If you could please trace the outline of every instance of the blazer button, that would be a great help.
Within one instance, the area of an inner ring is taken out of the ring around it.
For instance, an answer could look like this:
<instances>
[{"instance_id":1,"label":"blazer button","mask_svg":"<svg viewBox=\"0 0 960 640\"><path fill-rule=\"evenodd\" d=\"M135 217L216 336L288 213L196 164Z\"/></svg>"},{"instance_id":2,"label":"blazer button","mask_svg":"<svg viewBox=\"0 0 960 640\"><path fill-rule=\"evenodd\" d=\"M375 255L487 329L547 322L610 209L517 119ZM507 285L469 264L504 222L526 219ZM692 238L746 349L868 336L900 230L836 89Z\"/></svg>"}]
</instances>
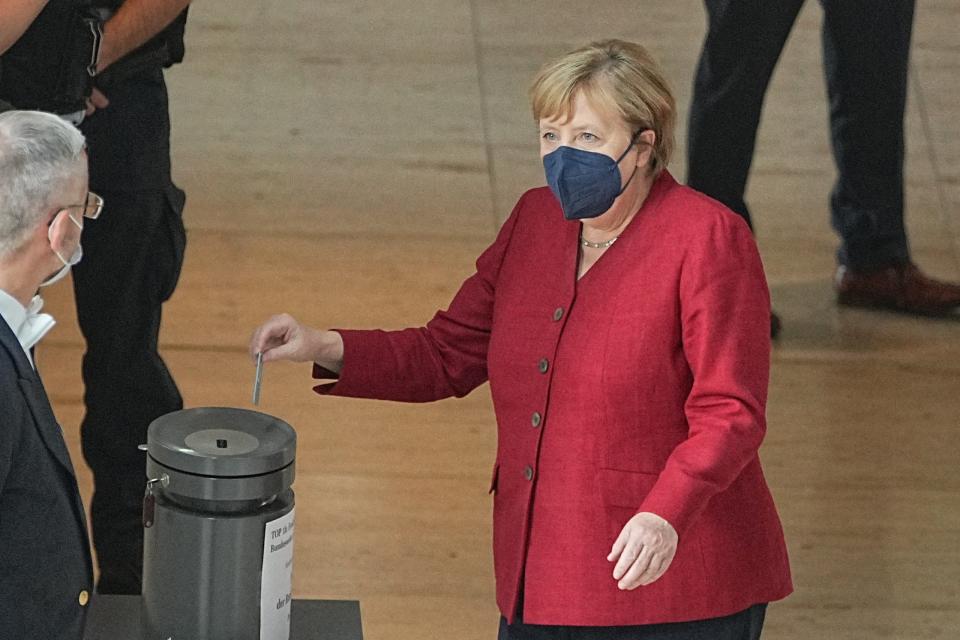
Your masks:
<instances>
[{"instance_id":1,"label":"blazer button","mask_svg":"<svg viewBox=\"0 0 960 640\"><path fill-rule=\"evenodd\" d=\"M542 421L542 415L538 412L533 412L531 419L531 423L534 428L539 427Z\"/></svg>"},{"instance_id":2,"label":"blazer button","mask_svg":"<svg viewBox=\"0 0 960 640\"><path fill-rule=\"evenodd\" d=\"M557 307L559 308L556 308L553 314L553 320L555 321L559 321L562 317L564 313L564 309L561 307Z\"/></svg>"},{"instance_id":3,"label":"blazer button","mask_svg":"<svg viewBox=\"0 0 960 640\"><path fill-rule=\"evenodd\" d=\"M524 475L525 479L529 481L532 480L534 472L533 471L532 467L528 465L528 466L525 467L524 471Z\"/></svg>"},{"instance_id":4,"label":"blazer button","mask_svg":"<svg viewBox=\"0 0 960 640\"><path fill-rule=\"evenodd\" d=\"M539 361L538 366L540 373L544 374L548 371L549 365L548 359L544 358Z\"/></svg>"},{"instance_id":5,"label":"blazer button","mask_svg":"<svg viewBox=\"0 0 960 640\"><path fill-rule=\"evenodd\" d=\"M84 607L88 604L89 600L89 594L87 590L80 590L78 597L79 606Z\"/></svg>"}]
</instances>

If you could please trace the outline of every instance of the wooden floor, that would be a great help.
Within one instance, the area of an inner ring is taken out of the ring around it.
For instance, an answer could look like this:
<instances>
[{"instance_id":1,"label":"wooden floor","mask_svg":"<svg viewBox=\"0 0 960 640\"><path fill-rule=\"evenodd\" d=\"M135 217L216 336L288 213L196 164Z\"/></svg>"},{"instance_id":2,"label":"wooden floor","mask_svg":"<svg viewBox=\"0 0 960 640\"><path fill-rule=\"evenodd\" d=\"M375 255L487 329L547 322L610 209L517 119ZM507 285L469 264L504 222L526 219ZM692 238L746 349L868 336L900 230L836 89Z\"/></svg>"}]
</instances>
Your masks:
<instances>
[{"instance_id":1,"label":"wooden floor","mask_svg":"<svg viewBox=\"0 0 960 640\"><path fill-rule=\"evenodd\" d=\"M699 0L606 0L602 2L454 0L343 2L198 2L190 11L187 62L171 72L176 180L188 192L189 253L178 292L165 309L162 349L190 405L249 406L253 370L244 352L250 330L267 315L284 310L318 326L397 327L421 323L447 302L523 189L544 183L525 92L530 75L543 60L594 38L615 36L639 40L654 50L672 79L685 121L693 69L705 25ZM818 3L807 2L771 86L749 192L775 303L786 325L775 351L767 438L761 453L785 525L798 589L791 598L770 608L766 637L772 640L960 638L960 324L836 308L830 286L836 240L828 226L827 197L833 179L820 57ZM485 386L464 400L414 406L315 397L310 391L309 367L282 364L266 368L262 407L299 429L295 596L360 599L369 640L490 640L496 632L487 481L495 446L494 416ZM960 279L960 8L951 0L920 0L915 31L908 118L907 219L917 261L937 276ZM79 362L83 349L66 283L46 294L59 325L42 344L39 362L76 459L78 424L82 414ZM670 168L684 178L682 152ZM89 496L89 474L81 468L82 490Z\"/></svg>"}]
</instances>

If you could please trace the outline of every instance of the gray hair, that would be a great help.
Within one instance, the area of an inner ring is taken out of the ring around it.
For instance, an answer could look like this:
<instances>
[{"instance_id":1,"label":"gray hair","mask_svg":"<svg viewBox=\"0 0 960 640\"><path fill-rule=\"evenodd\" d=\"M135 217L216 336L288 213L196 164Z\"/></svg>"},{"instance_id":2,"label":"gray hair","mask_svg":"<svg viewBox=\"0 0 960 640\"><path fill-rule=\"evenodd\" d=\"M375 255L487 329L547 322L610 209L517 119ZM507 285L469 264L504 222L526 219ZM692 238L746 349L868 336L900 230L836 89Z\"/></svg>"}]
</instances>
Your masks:
<instances>
[{"instance_id":1,"label":"gray hair","mask_svg":"<svg viewBox=\"0 0 960 640\"><path fill-rule=\"evenodd\" d=\"M76 128L55 115L37 111L9 111L0 114L0 257L4 257L20 248L39 223L54 197L78 171L85 149L85 138Z\"/></svg>"}]
</instances>

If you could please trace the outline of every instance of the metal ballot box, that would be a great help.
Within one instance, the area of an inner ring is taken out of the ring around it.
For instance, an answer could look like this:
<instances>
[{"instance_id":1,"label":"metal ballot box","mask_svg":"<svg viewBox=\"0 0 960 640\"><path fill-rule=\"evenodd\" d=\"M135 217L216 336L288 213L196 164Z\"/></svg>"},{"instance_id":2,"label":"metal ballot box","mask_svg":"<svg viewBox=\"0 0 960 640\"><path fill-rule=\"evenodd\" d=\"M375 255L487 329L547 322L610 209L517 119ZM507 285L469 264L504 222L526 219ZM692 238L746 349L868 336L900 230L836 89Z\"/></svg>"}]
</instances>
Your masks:
<instances>
[{"instance_id":1,"label":"metal ballot box","mask_svg":"<svg viewBox=\"0 0 960 640\"><path fill-rule=\"evenodd\" d=\"M294 517L294 497L291 487L294 477L296 434L292 427L278 418L254 411L231 408L197 408L174 412L158 418L148 428L146 469L148 481L144 502L144 568L141 618L145 640L285 640L289 638Z\"/></svg>"}]
</instances>

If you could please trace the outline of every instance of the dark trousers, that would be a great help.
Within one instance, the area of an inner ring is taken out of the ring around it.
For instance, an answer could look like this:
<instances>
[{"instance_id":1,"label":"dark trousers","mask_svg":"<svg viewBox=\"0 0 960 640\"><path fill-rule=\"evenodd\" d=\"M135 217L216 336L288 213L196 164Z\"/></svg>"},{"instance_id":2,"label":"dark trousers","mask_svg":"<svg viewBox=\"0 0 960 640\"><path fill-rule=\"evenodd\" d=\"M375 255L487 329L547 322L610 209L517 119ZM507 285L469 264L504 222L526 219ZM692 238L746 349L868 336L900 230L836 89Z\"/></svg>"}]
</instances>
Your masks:
<instances>
[{"instance_id":1,"label":"dark trousers","mask_svg":"<svg viewBox=\"0 0 960 640\"><path fill-rule=\"evenodd\" d=\"M99 219L85 223L82 240L85 257L72 271L79 322L87 347L82 366L86 413L80 428L83 455L94 474L94 494L91 507L93 540L101 573L98 592L140 594L142 571L142 503L145 486L145 455L137 446L146 442L147 425L156 417L182 408L182 398L157 349L162 303L170 297L178 279L184 255L185 235L182 220L184 193L171 184L162 190L100 192L106 204Z\"/></svg>"},{"instance_id":2,"label":"dark trousers","mask_svg":"<svg viewBox=\"0 0 960 640\"><path fill-rule=\"evenodd\" d=\"M730 616L699 621L636 626L602 627L574 627L524 624L519 617L514 624L508 625L505 618L501 618L498 640L758 640L761 635L767 604L759 604Z\"/></svg>"},{"instance_id":3,"label":"dark trousers","mask_svg":"<svg viewBox=\"0 0 960 640\"><path fill-rule=\"evenodd\" d=\"M824 66L828 90L831 140L838 177L831 195L832 226L843 240L838 255L840 263L863 271L909 260L903 217L904 114L907 90L907 69L915 0L820 0L824 11L822 38ZM688 149L688 184L718 200L751 222L744 195L765 93L773 70L804 0L706 0L709 28L697 68L689 124Z\"/></svg>"}]
</instances>

